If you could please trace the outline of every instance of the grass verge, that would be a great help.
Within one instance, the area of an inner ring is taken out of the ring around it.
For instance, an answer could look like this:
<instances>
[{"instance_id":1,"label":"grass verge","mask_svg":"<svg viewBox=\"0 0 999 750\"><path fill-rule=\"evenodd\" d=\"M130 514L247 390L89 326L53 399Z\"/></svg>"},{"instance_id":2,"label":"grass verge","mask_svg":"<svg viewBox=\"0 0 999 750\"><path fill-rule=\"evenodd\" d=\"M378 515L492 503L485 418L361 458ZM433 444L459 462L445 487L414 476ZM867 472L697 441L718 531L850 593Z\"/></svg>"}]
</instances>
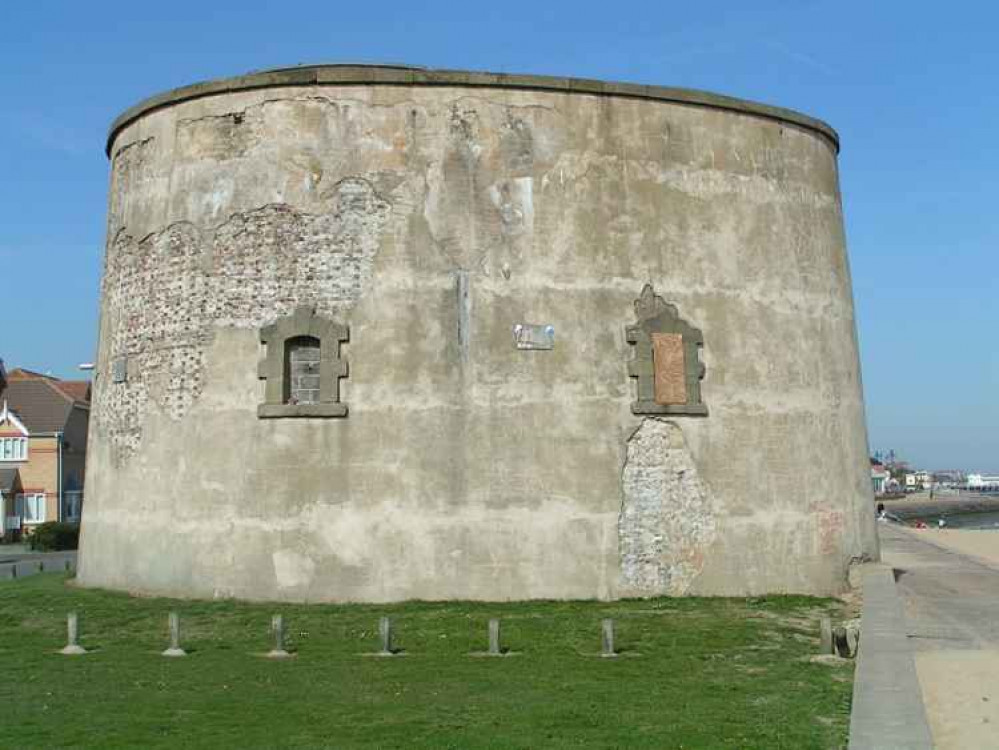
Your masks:
<instances>
[{"instance_id":1,"label":"grass verge","mask_svg":"<svg viewBox=\"0 0 999 750\"><path fill-rule=\"evenodd\" d=\"M0 706L4 706L0 748L489 748L845 748L854 667L809 662L817 648L818 616L840 614L838 601L800 597L749 599L663 599L614 602L408 603L393 605L294 605L139 598L105 591L76 589L60 574L45 574L0 584ZM274 662L257 656L271 648L268 627L271 614L283 613L295 659ZM392 616L402 658L363 658L378 649L378 617ZM503 643L517 655L491 660L467 654L486 649L488 618L501 617ZM173 608L181 613L185 659L159 656L167 644L167 612ZM79 611L84 656L68 657L56 653L65 644L65 615ZM601 618L615 618L620 659L599 659Z\"/></svg>"}]
</instances>

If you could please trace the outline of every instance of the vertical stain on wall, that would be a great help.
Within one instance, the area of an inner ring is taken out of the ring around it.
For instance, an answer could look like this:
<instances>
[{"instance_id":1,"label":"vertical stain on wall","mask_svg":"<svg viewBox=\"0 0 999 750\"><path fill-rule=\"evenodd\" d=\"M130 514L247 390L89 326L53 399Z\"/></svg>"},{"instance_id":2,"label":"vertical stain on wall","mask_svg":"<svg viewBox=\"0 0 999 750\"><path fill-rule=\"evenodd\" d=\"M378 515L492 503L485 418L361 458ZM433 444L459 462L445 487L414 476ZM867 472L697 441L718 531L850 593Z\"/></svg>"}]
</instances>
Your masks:
<instances>
[{"instance_id":1,"label":"vertical stain on wall","mask_svg":"<svg viewBox=\"0 0 999 750\"><path fill-rule=\"evenodd\" d=\"M457 270L456 275L456 288L458 311L458 338L460 349L461 361L468 361L471 336L471 299L469 274L467 270Z\"/></svg>"},{"instance_id":2,"label":"vertical stain on wall","mask_svg":"<svg viewBox=\"0 0 999 750\"><path fill-rule=\"evenodd\" d=\"M709 491L699 477L695 463L679 426L667 420L647 417L628 441L626 460L622 476L623 503L619 520L619 548L622 584L627 593L634 595L681 595L686 593L704 566L705 556L717 533L717 511Z\"/></svg>"}]
</instances>

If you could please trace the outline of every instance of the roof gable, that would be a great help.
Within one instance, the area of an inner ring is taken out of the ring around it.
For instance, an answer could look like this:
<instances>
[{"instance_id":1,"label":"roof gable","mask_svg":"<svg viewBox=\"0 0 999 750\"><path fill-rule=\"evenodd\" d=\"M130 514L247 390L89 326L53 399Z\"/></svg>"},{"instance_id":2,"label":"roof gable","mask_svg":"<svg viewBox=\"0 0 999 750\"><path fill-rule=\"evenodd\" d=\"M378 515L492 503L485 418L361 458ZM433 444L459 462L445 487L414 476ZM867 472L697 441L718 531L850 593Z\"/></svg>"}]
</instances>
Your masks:
<instances>
[{"instance_id":1,"label":"roof gable","mask_svg":"<svg viewBox=\"0 0 999 750\"><path fill-rule=\"evenodd\" d=\"M76 402L59 389L50 380L43 378L35 379L17 379L9 381L5 395L10 412L14 413L31 434L58 432L63 431Z\"/></svg>"},{"instance_id":2,"label":"roof gable","mask_svg":"<svg viewBox=\"0 0 999 750\"><path fill-rule=\"evenodd\" d=\"M27 428L9 408L6 400L4 400L0 409L0 426L5 425L13 426L24 435L28 437L29 433Z\"/></svg>"}]
</instances>

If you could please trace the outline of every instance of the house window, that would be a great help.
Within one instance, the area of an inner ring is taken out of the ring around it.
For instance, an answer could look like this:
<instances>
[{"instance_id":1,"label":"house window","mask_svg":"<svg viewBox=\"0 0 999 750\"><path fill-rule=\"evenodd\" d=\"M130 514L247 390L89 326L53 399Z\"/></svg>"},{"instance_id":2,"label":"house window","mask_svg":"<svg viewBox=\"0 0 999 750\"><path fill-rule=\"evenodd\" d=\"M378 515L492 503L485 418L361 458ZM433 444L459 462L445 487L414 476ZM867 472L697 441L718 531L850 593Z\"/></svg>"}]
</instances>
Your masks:
<instances>
[{"instance_id":1,"label":"house window","mask_svg":"<svg viewBox=\"0 0 999 750\"><path fill-rule=\"evenodd\" d=\"M0 461L23 461L27 459L28 447L28 442L27 438L17 437L5 437L0 439Z\"/></svg>"},{"instance_id":2,"label":"house window","mask_svg":"<svg viewBox=\"0 0 999 750\"><path fill-rule=\"evenodd\" d=\"M30 493L28 494L19 494L16 499L16 508L17 514L23 518L24 522L31 524L45 522L45 501L46 497L45 493Z\"/></svg>"},{"instance_id":3,"label":"house window","mask_svg":"<svg viewBox=\"0 0 999 750\"><path fill-rule=\"evenodd\" d=\"M285 404L315 404L320 402L320 373L321 355L320 340L310 336L298 336L285 341Z\"/></svg>"},{"instance_id":4,"label":"house window","mask_svg":"<svg viewBox=\"0 0 999 750\"><path fill-rule=\"evenodd\" d=\"M78 522L80 518L80 513L82 501L82 491L66 491L64 494L64 520L68 522Z\"/></svg>"}]
</instances>

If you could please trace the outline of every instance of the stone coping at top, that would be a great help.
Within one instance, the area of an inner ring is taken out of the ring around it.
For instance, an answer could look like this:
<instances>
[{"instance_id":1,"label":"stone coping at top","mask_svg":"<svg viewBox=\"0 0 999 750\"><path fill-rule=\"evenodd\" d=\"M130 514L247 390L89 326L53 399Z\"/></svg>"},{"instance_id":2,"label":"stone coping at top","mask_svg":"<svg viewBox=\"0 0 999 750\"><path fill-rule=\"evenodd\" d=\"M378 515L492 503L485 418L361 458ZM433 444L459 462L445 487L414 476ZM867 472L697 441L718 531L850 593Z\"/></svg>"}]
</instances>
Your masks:
<instances>
[{"instance_id":1,"label":"stone coping at top","mask_svg":"<svg viewBox=\"0 0 999 750\"><path fill-rule=\"evenodd\" d=\"M273 69L193 84L154 95L125 110L110 126L105 150L110 157L115 139L121 130L147 113L160 108L202 97L273 87L328 85L396 85L523 89L577 94L615 96L663 101L725 110L779 121L811 131L822 137L838 152L839 138L835 130L825 122L791 110L698 90L564 77L432 69L405 65L323 64Z\"/></svg>"}]
</instances>

